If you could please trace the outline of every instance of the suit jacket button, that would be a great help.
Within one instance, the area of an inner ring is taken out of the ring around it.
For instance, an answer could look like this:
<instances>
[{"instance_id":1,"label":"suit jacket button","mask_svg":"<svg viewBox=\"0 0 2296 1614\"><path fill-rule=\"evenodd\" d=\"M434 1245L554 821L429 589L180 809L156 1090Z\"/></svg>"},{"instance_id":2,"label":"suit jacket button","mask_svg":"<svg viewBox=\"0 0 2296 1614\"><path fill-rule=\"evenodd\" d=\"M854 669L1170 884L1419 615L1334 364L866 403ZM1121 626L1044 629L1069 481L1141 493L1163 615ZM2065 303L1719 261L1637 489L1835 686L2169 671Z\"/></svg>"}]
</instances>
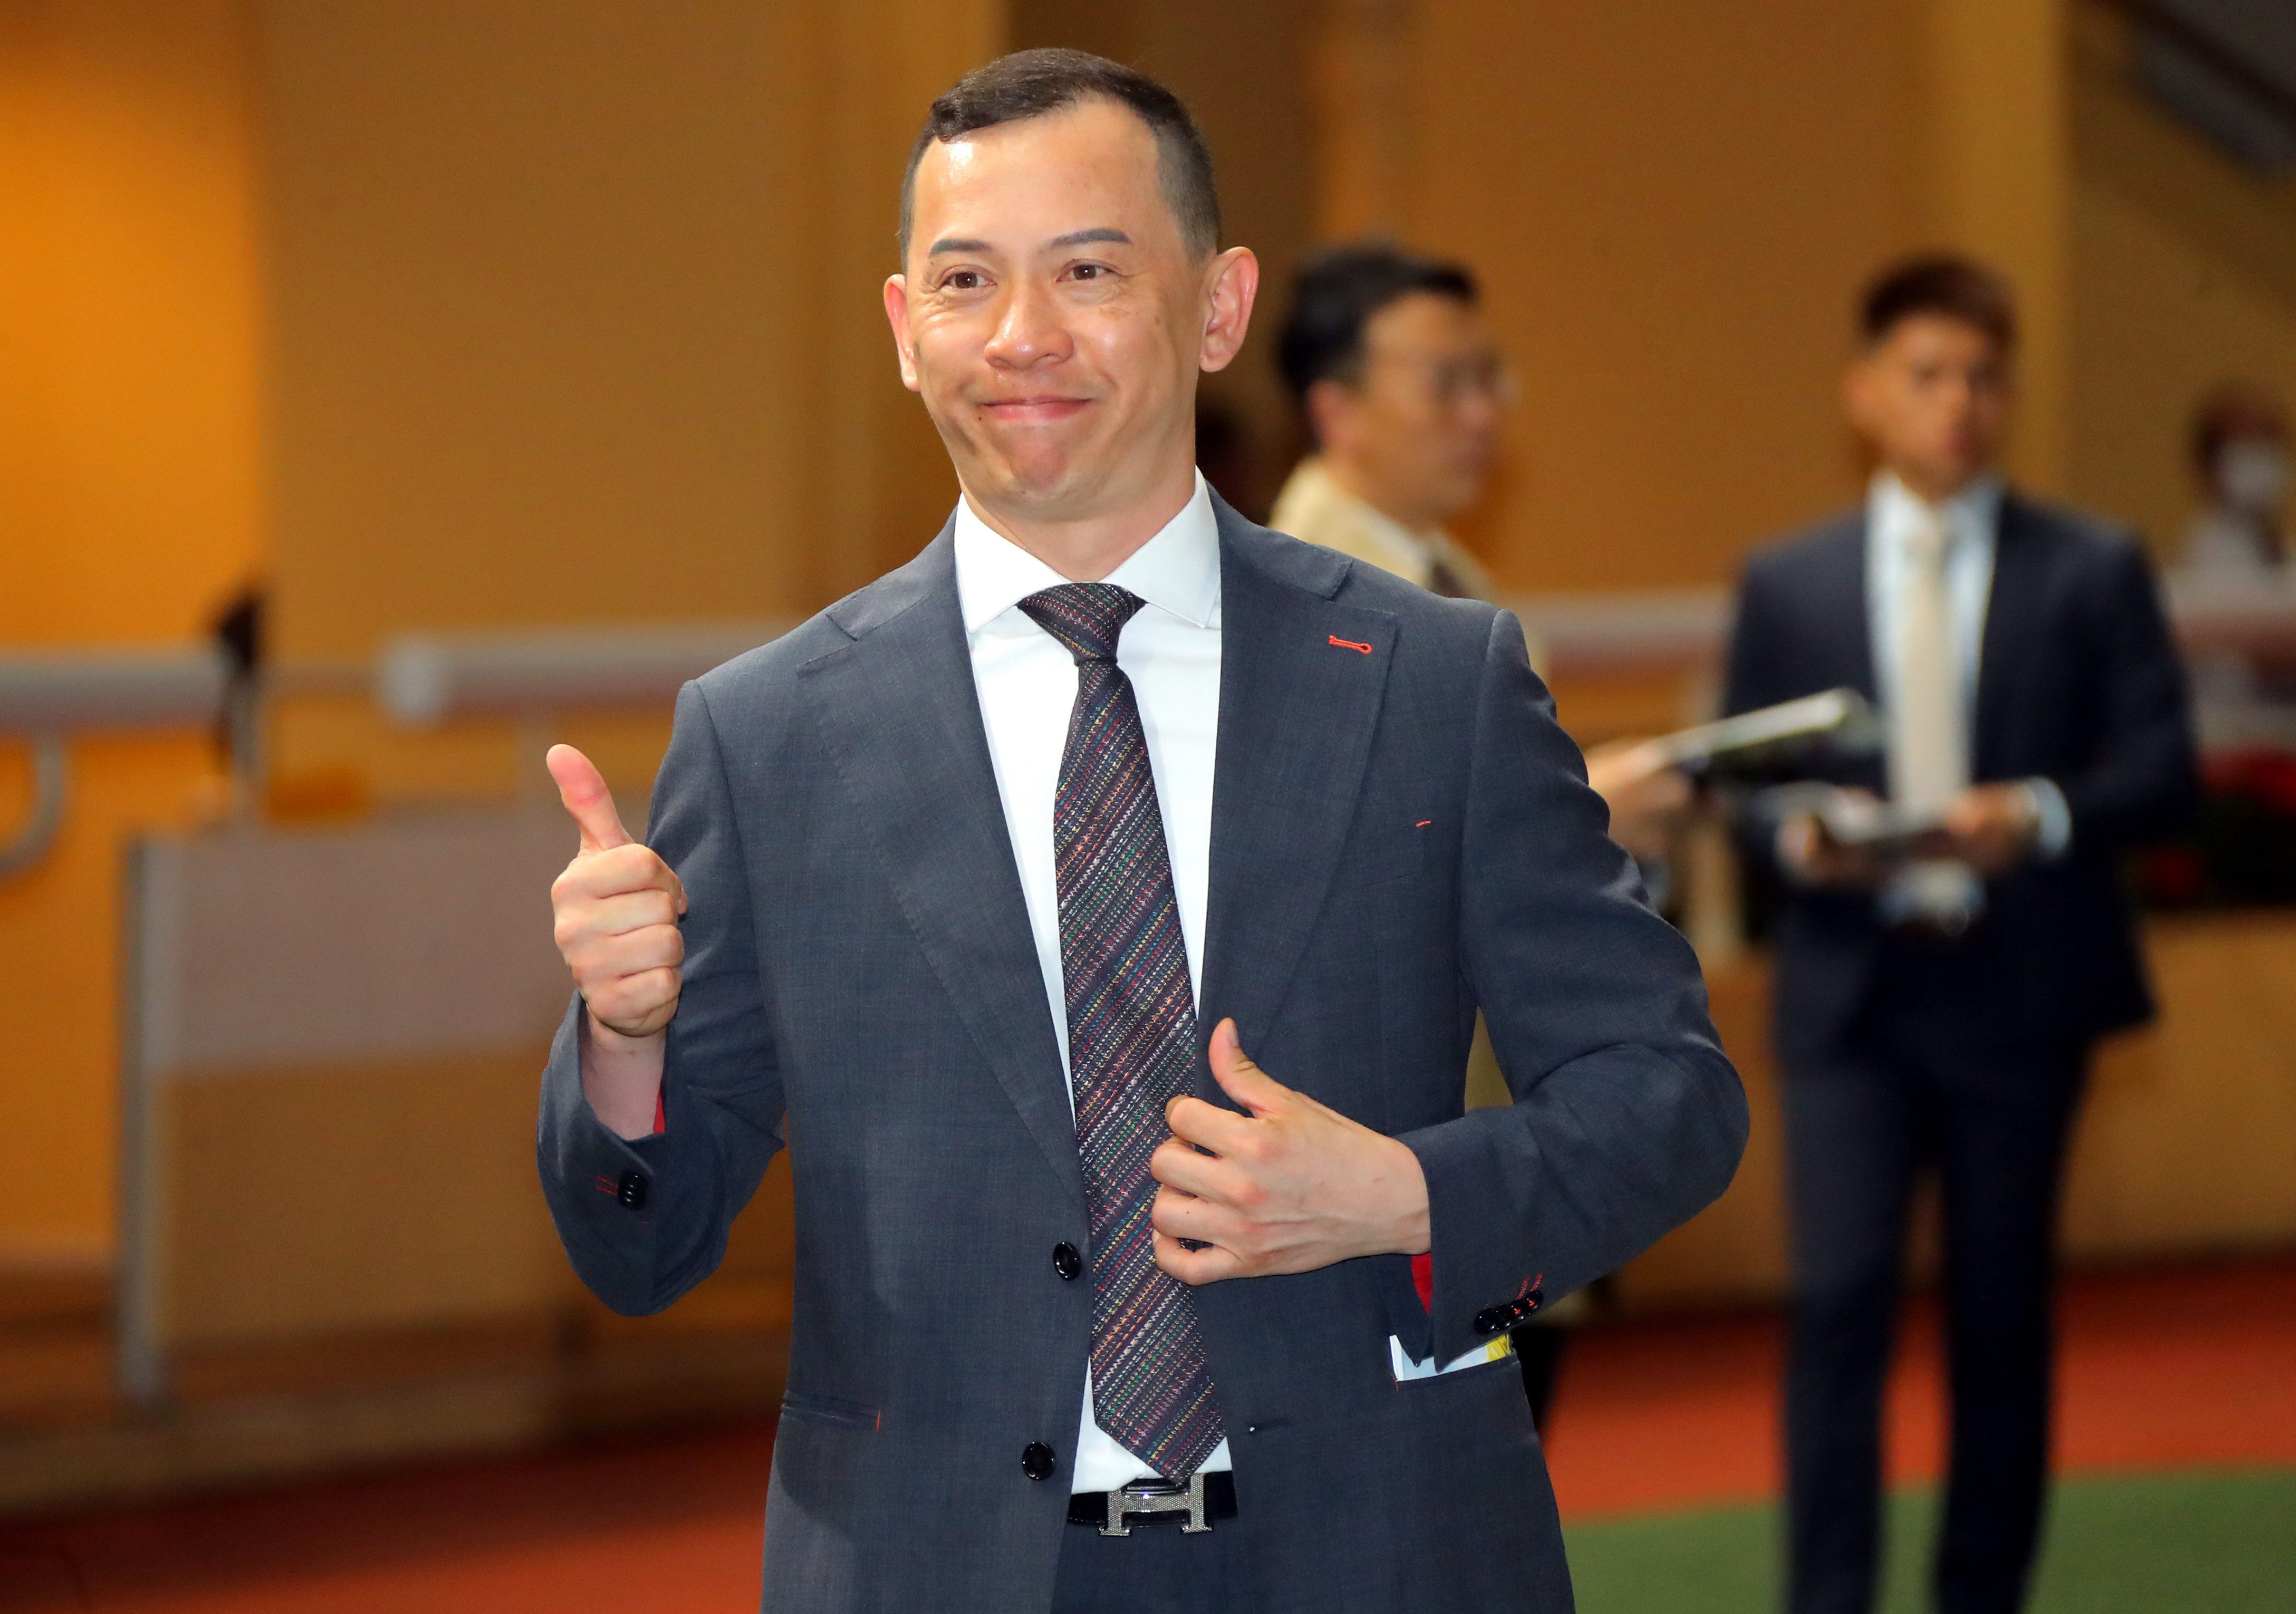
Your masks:
<instances>
[{"instance_id":1,"label":"suit jacket button","mask_svg":"<svg viewBox=\"0 0 2296 1614\"><path fill-rule=\"evenodd\" d=\"M1507 1312L1496 1306L1480 1310L1472 1319L1472 1325L1479 1333L1487 1336L1496 1334L1506 1327L1510 1320Z\"/></svg>"},{"instance_id":2,"label":"suit jacket button","mask_svg":"<svg viewBox=\"0 0 2296 1614\"><path fill-rule=\"evenodd\" d=\"M1057 1464L1056 1453L1049 1446L1041 1442L1031 1442L1025 1447L1021 1456L1021 1469L1025 1476L1032 1481L1042 1481L1050 1478L1055 1470Z\"/></svg>"},{"instance_id":3,"label":"suit jacket button","mask_svg":"<svg viewBox=\"0 0 2296 1614\"><path fill-rule=\"evenodd\" d=\"M648 1195L649 1182L644 1174L635 1169L622 1171L618 1181L616 1197L622 1205L634 1210L644 1207Z\"/></svg>"},{"instance_id":4,"label":"suit jacket button","mask_svg":"<svg viewBox=\"0 0 2296 1614\"><path fill-rule=\"evenodd\" d=\"M1053 1254L1053 1266L1058 1276L1064 1280L1072 1280L1081 1273L1083 1264L1079 1253L1074 1246L1064 1241L1056 1245Z\"/></svg>"}]
</instances>

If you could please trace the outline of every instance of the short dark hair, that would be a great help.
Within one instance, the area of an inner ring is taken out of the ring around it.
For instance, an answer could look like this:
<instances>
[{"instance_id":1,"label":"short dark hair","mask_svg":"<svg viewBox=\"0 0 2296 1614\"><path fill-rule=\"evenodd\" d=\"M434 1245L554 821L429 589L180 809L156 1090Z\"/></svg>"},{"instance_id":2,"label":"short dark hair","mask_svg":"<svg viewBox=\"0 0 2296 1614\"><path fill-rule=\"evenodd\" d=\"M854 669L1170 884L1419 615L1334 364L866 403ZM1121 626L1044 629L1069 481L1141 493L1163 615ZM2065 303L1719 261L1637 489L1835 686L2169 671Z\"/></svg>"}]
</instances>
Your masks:
<instances>
[{"instance_id":1,"label":"short dark hair","mask_svg":"<svg viewBox=\"0 0 2296 1614\"><path fill-rule=\"evenodd\" d=\"M1371 319L1384 308L1413 293L1433 293L1472 306L1479 301L1479 289L1472 272L1459 264L1416 256L1391 244L1369 242L1325 250L1303 265L1296 276L1291 305L1277 339L1275 360L1283 381L1303 406L1309 389L1322 379L1355 380L1360 375L1365 354L1365 332Z\"/></svg>"},{"instance_id":2,"label":"short dark hair","mask_svg":"<svg viewBox=\"0 0 2296 1614\"><path fill-rule=\"evenodd\" d=\"M1971 259L1948 252L1929 252L1897 261L1875 276L1863 296L1859 314L1859 331L1867 346L1883 342L1903 320L1920 315L1943 316L1971 325L1987 336L1999 353L2005 355L2016 347L2017 329L2013 296L2005 279L1996 271Z\"/></svg>"},{"instance_id":3,"label":"short dark hair","mask_svg":"<svg viewBox=\"0 0 2296 1614\"><path fill-rule=\"evenodd\" d=\"M1091 98L1110 100L1138 115L1156 140L1160 183L1189 249L1201 259L1218 250L1222 222L1210 152L1184 103L1171 91L1137 70L1091 54L1069 48L1040 48L1009 54L972 71L932 103L910 153L900 192L899 243L905 261L913 222L914 173L930 145L980 130L1053 113Z\"/></svg>"}]
</instances>

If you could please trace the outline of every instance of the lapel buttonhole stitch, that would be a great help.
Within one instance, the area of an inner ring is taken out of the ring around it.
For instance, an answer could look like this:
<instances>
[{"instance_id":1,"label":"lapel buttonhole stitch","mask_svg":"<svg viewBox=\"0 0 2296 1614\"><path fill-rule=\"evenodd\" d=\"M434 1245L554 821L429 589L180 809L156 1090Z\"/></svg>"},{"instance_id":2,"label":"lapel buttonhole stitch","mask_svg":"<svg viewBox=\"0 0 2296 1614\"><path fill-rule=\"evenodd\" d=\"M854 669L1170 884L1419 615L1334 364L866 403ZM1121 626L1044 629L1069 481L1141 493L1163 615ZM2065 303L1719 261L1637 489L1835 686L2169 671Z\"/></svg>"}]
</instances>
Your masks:
<instances>
[{"instance_id":1,"label":"lapel buttonhole stitch","mask_svg":"<svg viewBox=\"0 0 2296 1614\"><path fill-rule=\"evenodd\" d=\"M1353 650L1368 656L1373 651L1374 646L1367 642L1354 641L1342 638L1334 635L1328 638L1329 645Z\"/></svg>"}]
</instances>

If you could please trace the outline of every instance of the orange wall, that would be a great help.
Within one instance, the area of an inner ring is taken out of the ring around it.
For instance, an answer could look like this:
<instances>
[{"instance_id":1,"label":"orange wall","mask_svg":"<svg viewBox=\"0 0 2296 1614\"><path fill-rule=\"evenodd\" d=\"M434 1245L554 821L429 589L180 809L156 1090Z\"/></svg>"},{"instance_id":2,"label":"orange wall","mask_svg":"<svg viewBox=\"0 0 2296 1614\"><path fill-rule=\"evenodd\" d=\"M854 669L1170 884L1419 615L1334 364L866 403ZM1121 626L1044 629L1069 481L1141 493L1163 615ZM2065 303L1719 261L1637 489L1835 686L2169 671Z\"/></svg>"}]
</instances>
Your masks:
<instances>
[{"instance_id":1,"label":"orange wall","mask_svg":"<svg viewBox=\"0 0 2296 1614\"><path fill-rule=\"evenodd\" d=\"M1421 0L1406 40L1408 130L1384 148L1400 178L1358 210L1427 249L1464 258L1483 275L1491 315L1523 376L1523 400L1508 433L1508 473L1472 532L1510 589L1606 589L1721 581L1750 540L1837 505L1852 489L1852 464L1832 405L1851 294L1875 261L1913 239L1919 202L1912 175L1918 67L1910 6L1796 0L1723 8L1682 0L1631 6ZM1362 196L1366 185L1333 182L1330 194Z\"/></svg>"},{"instance_id":2,"label":"orange wall","mask_svg":"<svg viewBox=\"0 0 2296 1614\"><path fill-rule=\"evenodd\" d=\"M1937 235L2007 255L2063 357L2032 474L2164 532L2187 508L2177 445L2194 391L2236 369L2296 391L2296 224L2287 193L2249 181L2116 88L2094 5L2075 7L2074 76L2050 78L2063 0L1781 0L1759 7L1286 0L1251 9L1112 4L1073 16L1037 0L690 0L673 8L578 0L11 0L0 16L0 647L184 638L259 564L275 579L279 646L293 660L354 663L399 629L797 613L820 605L914 552L954 497L945 457L892 368L873 289L891 263L893 184L924 101L1008 38L1100 45L1166 74L1197 103L1226 172L1235 237L1264 246L1278 273L1315 230L1383 228L1475 263L1526 384L1502 484L1472 530L1510 588L1617 588L1725 579L1749 542L1852 496L1856 465L1833 409L1850 295L1880 259ZM0 1055L0 1099L35 1141L0 1211L0 1251L101 1249L110 1222L115 858L121 832L212 811L220 790L202 740L127 737L78 746L78 804L50 862L0 888L0 974L51 1009L59 1034ZM291 700L276 731L285 799L337 806L507 795L534 770L505 728L391 732L359 701ZM562 724L634 793L649 776L663 729L654 717ZM1267 444L1281 430L1263 330L1232 390ZM22 804L22 760L0 745L0 826Z\"/></svg>"},{"instance_id":3,"label":"orange wall","mask_svg":"<svg viewBox=\"0 0 2296 1614\"><path fill-rule=\"evenodd\" d=\"M877 286L893 268L898 176L926 102L1004 39L1003 7L986 0L925 7L913 0L695 0L660 8L594 0L276 0L264 9L265 108L273 154L267 243L275 309L277 638L288 658L357 661L393 631L441 627L753 617L808 613L915 553L946 518L955 483L921 408L898 383ZM283 715L277 751L284 795L392 801L505 794L540 766L497 727L410 742L381 729L362 702L299 702ZM604 745L610 778L642 789L663 737L656 723L563 729Z\"/></svg>"},{"instance_id":4,"label":"orange wall","mask_svg":"<svg viewBox=\"0 0 2296 1614\"><path fill-rule=\"evenodd\" d=\"M185 640L259 561L258 317L247 17L235 0L13 0L0 10L0 654L54 646ZM0 1049L0 1103L11 1118L12 1190L0 1198L0 1259L99 1257L108 1243L111 1213L115 893L119 836L135 826L177 821L216 806L221 790L204 737L129 737L77 745L73 806L59 846L38 869L0 884L0 977L29 1013ZM0 823L13 827L25 799L26 771L12 748L0 747Z\"/></svg>"}]
</instances>

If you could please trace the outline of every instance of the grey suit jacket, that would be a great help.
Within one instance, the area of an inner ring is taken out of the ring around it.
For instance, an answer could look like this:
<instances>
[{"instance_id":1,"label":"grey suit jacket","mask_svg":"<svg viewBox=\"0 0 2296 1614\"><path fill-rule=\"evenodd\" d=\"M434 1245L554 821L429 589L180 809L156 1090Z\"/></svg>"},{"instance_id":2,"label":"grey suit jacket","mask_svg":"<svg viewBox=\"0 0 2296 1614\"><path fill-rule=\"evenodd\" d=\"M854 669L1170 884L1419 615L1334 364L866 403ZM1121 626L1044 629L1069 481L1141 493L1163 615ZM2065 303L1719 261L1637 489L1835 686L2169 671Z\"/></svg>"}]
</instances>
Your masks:
<instances>
[{"instance_id":1,"label":"grey suit jacket","mask_svg":"<svg viewBox=\"0 0 2296 1614\"><path fill-rule=\"evenodd\" d=\"M1523 1311L1618 1265L1718 1195L1740 1157L1748 1116L1687 946L1648 909L1508 616L1481 603L1439 599L1367 566L1253 526L1221 505L1224 646L1201 1026L1234 1015L1244 1046L1270 1074L1412 1147L1433 1203L1432 1315L1399 1255L1200 1289L1196 1298L1234 1459L1242 1532L1261 1608L1332 1611L1566 1610L1571 1602L1554 1502L1512 1362L1398 1385L1386 1337L1449 1361ZM574 1003L543 1082L539 1167L566 1248L591 1289L619 1311L657 1311L710 1272L773 1153L790 1139L798 1224L794 1336L764 1536L767 1609L1008 1614L1047 1608L1062 1537L1091 1324L1089 1285L1054 1272L1054 1246L1088 1247L1085 1200L1063 1076L972 681L947 530L915 561L685 689L654 799L652 837L689 892L684 997L668 1037L665 1132L632 1144L603 1129L580 1095ZM1480 1005L1518 1102L1464 1114L1463 1073ZM1059 1453L1050 1483L1022 1474L1029 1442ZM1218 1101L1201 1056L1197 1090Z\"/></svg>"}]
</instances>

